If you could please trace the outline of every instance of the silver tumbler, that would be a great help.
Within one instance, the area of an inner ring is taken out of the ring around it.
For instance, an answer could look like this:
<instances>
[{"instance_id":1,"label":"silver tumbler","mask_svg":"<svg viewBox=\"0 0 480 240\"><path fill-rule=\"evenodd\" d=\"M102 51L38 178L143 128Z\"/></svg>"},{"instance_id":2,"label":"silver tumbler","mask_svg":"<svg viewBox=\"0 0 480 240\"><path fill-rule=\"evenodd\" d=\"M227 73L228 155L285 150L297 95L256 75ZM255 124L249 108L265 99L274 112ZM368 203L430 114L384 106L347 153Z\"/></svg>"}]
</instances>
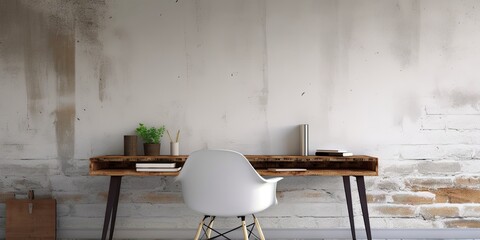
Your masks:
<instances>
[{"instance_id":1,"label":"silver tumbler","mask_svg":"<svg viewBox=\"0 0 480 240\"><path fill-rule=\"evenodd\" d=\"M308 156L309 154L309 125L307 124L301 124L300 127L301 146L301 155L304 156Z\"/></svg>"}]
</instances>

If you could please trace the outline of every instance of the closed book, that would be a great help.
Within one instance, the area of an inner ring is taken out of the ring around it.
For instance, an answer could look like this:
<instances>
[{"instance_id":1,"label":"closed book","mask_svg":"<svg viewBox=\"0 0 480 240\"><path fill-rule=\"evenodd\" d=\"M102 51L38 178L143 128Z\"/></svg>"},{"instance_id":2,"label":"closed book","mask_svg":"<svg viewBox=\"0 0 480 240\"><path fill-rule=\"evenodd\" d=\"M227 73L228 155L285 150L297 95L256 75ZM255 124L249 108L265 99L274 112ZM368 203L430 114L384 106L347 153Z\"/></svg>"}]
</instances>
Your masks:
<instances>
[{"instance_id":1,"label":"closed book","mask_svg":"<svg viewBox=\"0 0 480 240\"><path fill-rule=\"evenodd\" d=\"M181 170L181 167L177 167L179 168L137 168L136 171L139 172L177 172Z\"/></svg>"},{"instance_id":2,"label":"closed book","mask_svg":"<svg viewBox=\"0 0 480 240\"><path fill-rule=\"evenodd\" d=\"M136 163L136 168L175 168L176 164L177 163Z\"/></svg>"},{"instance_id":3,"label":"closed book","mask_svg":"<svg viewBox=\"0 0 480 240\"><path fill-rule=\"evenodd\" d=\"M342 157L353 156L353 153L347 152L335 152L337 153L333 152L316 152L315 155L318 156L337 156Z\"/></svg>"},{"instance_id":4,"label":"closed book","mask_svg":"<svg viewBox=\"0 0 480 240\"><path fill-rule=\"evenodd\" d=\"M303 168L269 168L268 171L284 172L289 171L307 171L307 169Z\"/></svg>"},{"instance_id":5,"label":"closed book","mask_svg":"<svg viewBox=\"0 0 480 240\"><path fill-rule=\"evenodd\" d=\"M320 152L335 153L345 153L348 151L344 150L337 150L331 149L333 150L325 149L317 149L316 152Z\"/></svg>"}]
</instances>

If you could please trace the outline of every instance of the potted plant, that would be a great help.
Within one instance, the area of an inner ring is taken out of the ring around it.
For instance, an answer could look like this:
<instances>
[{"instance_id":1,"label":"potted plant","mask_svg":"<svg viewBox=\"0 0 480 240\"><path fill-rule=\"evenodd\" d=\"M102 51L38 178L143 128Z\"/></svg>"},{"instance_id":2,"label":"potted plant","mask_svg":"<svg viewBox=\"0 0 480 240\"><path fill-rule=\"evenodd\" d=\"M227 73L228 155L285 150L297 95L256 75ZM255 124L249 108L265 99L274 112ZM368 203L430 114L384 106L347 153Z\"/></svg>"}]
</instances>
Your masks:
<instances>
[{"instance_id":1,"label":"potted plant","mask_svg":"<svg viewBox=\"0 0 480 240\"><path fill-rule=\"evenodd\" d=\"M139 127L136 128L136 133L143 139L144 143L144 154L147 156L155 156L160 155L160 140L163 135L165 130L165 129L164 125L158 128L152 127L148 127L141 123L140 122Z\"/></svg>"}]
</instances>

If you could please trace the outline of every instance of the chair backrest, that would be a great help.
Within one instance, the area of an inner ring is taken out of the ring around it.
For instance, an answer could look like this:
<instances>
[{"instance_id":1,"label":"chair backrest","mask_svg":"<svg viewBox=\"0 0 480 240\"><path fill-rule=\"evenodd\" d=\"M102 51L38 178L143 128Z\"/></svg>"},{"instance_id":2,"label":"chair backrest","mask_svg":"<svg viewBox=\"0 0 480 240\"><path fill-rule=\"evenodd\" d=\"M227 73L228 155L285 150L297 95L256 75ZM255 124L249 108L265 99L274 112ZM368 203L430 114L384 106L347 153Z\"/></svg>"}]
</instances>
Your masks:
<instances>
[{"instance_id":1,"label":"chair backrest","mask_svg":"<svg viewBox=\"0 0 480 240\"><path fill-rule=\"evenodd\" d=\"M176 180L181 181L184 201L190 208L206 215L223 216L232 216L243 213L248 214L257 210L262 210L276 203L275 189L273 189L273 194L265 194L265 179L260 176L245 157L240 153L228 150L201 150L193 153L189 156L180 173Z\"/></svg>"}]
</instances>

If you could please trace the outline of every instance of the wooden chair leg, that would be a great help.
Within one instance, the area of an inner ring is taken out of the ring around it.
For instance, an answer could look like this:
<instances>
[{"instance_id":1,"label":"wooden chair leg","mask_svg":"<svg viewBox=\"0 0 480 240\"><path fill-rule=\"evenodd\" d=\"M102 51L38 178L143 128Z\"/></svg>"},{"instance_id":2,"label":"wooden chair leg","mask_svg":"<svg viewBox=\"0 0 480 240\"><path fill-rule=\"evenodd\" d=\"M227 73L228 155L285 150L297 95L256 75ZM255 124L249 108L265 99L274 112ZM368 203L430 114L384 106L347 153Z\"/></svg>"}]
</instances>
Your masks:
<instances>
[{"instance_id":1,"label":"wooden chair leg","mask_svg":"<svg viewBox=\"0 0 480 240\"><path fill-rule=\"evenodd\" d=\"M257 229L259 236L261 240L265 240L265 238L259 222L257 218L253 215L255 226Z\"/></svg>"},{"instance_id":2,"label":"wooden chair leg","mask_svg":"<svg viewBox=\"0 0 480 240\"><path fill-rule=\"evenodd\" d=\"M207 217L205 216L201 221L198 227L197 232L194 238L194 240L198 240L202 231L203 226L204 222Z\"/></svg>"},{"instance_id":3,"label":"wooden chair leg","mask_svg":"<svg viewBox=\"0 0 480 240\"><path fill-rule=\"evenodd\" d=\"M242 216L241 218L242 222L242 229L244 236L244 240L248 240L248 234L246 226L245 217Z\"/></svg>"},{"instance_id":4,"label":"wooden chair leg","mask_svg":"<svg viewBox=\"0 0 480 240\"><path fill-rule=\"evenodd\" d=\"M206 234L207 238L210 238L211 236L212 229L210 229L214 226L213 225L215 218L215 216L213 216L210 221L208 225L208 228Z\"/></svg>"}]
</instances>

